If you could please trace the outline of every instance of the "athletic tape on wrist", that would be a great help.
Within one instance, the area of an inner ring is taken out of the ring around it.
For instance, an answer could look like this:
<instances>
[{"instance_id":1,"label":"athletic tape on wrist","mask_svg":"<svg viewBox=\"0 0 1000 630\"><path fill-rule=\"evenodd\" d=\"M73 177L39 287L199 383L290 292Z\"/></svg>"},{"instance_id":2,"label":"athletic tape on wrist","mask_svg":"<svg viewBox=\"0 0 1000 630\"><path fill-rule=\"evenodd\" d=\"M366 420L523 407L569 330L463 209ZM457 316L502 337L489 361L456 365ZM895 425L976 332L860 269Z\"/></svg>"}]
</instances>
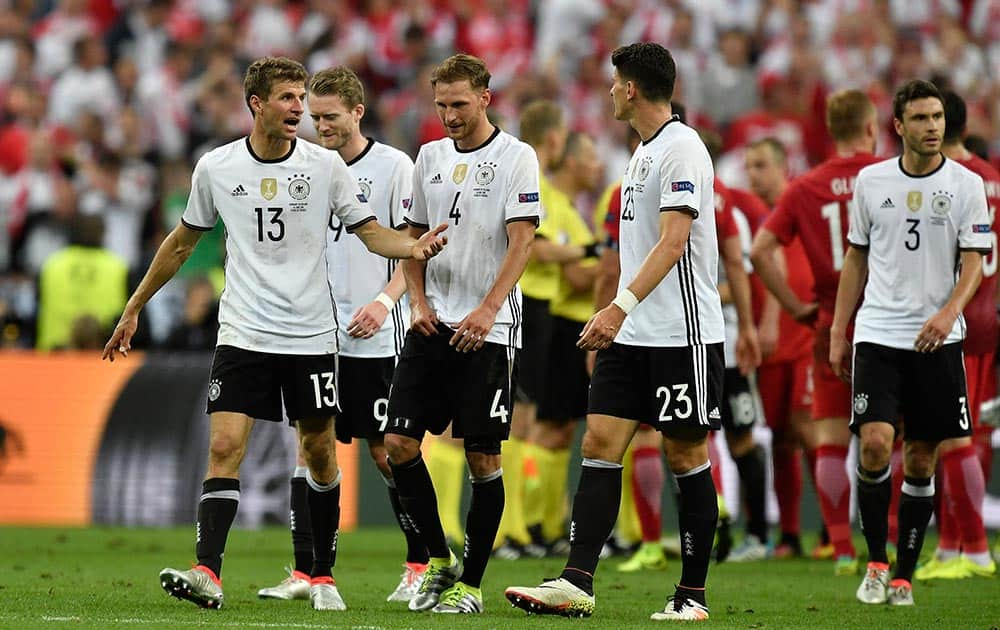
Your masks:
<instances>
[{"instance_id":1,"label":"athletic tape on wrist","mask_svg":"<svg viewBox=\"0 0 1000 630\"><path fill-rule=\"evenodd\" d=\"M385 306L387 310L392 311L395 305L395 301L389 296L386 293L382 292L373 300L380 303Z\"/></svg>"},{"instance_id":2,"label":"athletic tape on wrist","mask_svg":"<svg viewBox=\"0 0 1000 630\"><path fill-rule=\"evenodd\" d=\"M637 297L627 288L621 291L611 302L617 306L627 315L640 303Z\"/></svg>"}]
</instances>

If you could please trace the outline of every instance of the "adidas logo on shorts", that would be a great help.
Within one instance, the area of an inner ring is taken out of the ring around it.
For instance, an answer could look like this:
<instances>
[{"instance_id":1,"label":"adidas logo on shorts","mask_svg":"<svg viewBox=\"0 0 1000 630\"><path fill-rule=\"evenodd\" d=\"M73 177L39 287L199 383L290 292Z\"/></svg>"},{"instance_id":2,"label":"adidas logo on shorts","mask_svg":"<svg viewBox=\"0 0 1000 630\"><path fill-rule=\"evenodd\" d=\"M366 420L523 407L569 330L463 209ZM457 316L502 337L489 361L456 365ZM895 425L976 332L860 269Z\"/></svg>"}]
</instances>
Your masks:
<instances>
[{"instance_id":1,"label":"adidas logo on shorts","mask_svg":"<svg viewBox=\"0 0 1000 630\"><path fill-rule=\"evenodd\" d=\"M895 208L895 206L891 199L892 198L886 198L883 202L880 207L881 209L894 208Z\"/></svg>"},{"instance_id":2,"label":"adidas logo on shorts","mask_svg":"<svg viewBox=\"0 0 1000 630\"><path fill-rule=\"evenodd\" d=\"M248 194L242 185L239 185L235 188L234 188L231 194L234 197L240 197L247 196Z\"/></svg>"},{"instance_id":3,"label":"adidas logo on shorts","mask_svg":"<svg viewBox=\"0 0 1000 630\"><path fill-rule=\"evenodd\" d=\"M717 406L710 411L708 415L709 419L717 420L721 419L720 409Z\"/></svg>"}]
</instances>

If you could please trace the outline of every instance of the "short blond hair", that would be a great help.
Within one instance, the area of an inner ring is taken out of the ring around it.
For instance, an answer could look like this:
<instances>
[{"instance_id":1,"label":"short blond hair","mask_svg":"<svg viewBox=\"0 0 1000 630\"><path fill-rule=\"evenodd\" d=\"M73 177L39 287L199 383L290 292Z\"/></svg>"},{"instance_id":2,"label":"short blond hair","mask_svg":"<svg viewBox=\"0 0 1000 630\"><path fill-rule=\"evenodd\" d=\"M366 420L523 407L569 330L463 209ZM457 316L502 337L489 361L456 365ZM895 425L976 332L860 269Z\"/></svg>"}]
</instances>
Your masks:
<instances>
[{"instance_id":1,"label":"short blond hair","mask_svg":"<svg viewBox=\"0 0 1000 630\"><path fill-rule=\"evenodd\" d=\"M263 57L253 62L247 69L244 79L244 86L245 100L248 107L253 112L250 102L252 95L264 100L268 100L274 85L281 82L300 82L304 85L309 75L301 63L286 57Z\"/></svg>"},{"instance_id":2,"label":"short blond hair","mask_svg":"<svg viewBox=\"0 0 1000 630\"><path fill-rule=\"evenodd\" d=\"M319 96L338 96L349 109L364 103L364 88L356 73L347 67L341 66L340 67L324 69L314 74L309 81L308 88L309 93Z\"/></svg>"},{"instance_id":3,"label":"short blond hair","mask_svg":"<svg viewBox=\"0 0 1000 630\"><path fill-rule=\"evenodd\" d=\"M835 92L828 97L826 104L826 126L833 139L840 142L854 140L864 134L866 121L876 115L876 108L870 98L861 90L849 89Z\"/></svg>"},{"instance_id":4,"label":"short blond hair","mask_svg":"<svg viewBox=\"0 0 1000 630\"><path fill-rule=\"evenodd\" d=\"M430 79L431 85L435 86L438 82L445 83L454 83L467 79L473 89L483 90L488 89L491 75L484 61L477 57L463 53L459 53L447 58L433 70Z\"/></svg>"},{"instance_id":5,"label":"short blond hair","mask_svg":"<svg viewBox=\"0 0 1000 630\"><path fill-rule=\"evenodd\" d=\"M533 147L538 147L543 144L547 133L564 125L563 110L554 102L544 99L537 99L525 106L521 113L519 126L521 139Z\"/></svg>"}]
</instances>

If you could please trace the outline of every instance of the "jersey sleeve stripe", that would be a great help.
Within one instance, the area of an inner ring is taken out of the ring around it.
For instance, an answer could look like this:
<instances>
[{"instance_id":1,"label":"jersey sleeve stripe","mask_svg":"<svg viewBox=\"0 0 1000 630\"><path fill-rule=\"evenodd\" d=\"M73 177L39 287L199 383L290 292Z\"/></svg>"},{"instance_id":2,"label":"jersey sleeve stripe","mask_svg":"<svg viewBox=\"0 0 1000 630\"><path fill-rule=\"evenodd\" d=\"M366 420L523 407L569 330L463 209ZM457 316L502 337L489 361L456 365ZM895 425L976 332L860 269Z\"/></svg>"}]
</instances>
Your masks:
<instances>
[{"instance_id":1,"label":"jersey sleeve stripe","mask_svg":"<svg viewBox=\"0 0 1000 630\"><path fill-rule=\"evenodd\" d=\"M426 224L414 221L407 217L404 218L405 223L413 227L429 229L429 224Z\"/></svg>"},{"instance_id":2,"label":"jersey sleeve stripe","mask_svg":"<svg viewBox=\"0 0 1000 630\"><path fill-rule=\"evenodd\" d=\"M992 252L992 248L987 248L965 247L960 247L959 250L961 252L978 252L982 254L987 255Z\"/></svg>"},{"instance_id":3,"label":"jersey sleeve stripe","mask_svg":"<svg viewBox=\"0 0 1000 630\"><path fill-rule=\"evenodd\" d=\"M697 219L699 215L699 211L689 206L672 206L670 207L661 207L659 212L672 212L670 211L682 212L690 215L692 218Z\"/></svg>"},{"instance_id":4,"label":"jersey sleeve stripe","mask_svg":"<svg viewBox=\"0 0 1000 630\"><path fill-rule=\"evenodd\" d=\"M508 224L519 221L529 221L533 223L537 227L539 224L539 217L534 215L527 215L529 216L514 217L508 218L505 222Z\"/></svg>"},{"instance_id":5,"label":"jersey sleeve stripe","mask_svg":"<svg viewBox=\"0 0 1000 630\"><path fill-rule=\"evenodd\" d=\"M866 251L869 249L869 245L856 243L848 239L848 244L853 248L861 250Z\"/></svg>"},{"instance_id":6,"label":"jersey sleeve stripe","mask_svg":"<svg viewBox=\"0 0 1000 630\"><path fill-rule=\"evenodd\" d=\"M374 215L370 215L364 219L346 227L347 232L351 233L363 225L377 219Z\"/></svg>"},{"instance_id":7,"label":"jersey sleeve stripe","mask_svg":"<svg viewBox=\"0 0 1000 630\"><path fill-rule=\"evenodd\" d=\"M181 223L186 227L192 230L203 232L211 231L214 227L208 227L198 226L190 223L182 218L181 219Z\"/></svg>"}]
</instances>

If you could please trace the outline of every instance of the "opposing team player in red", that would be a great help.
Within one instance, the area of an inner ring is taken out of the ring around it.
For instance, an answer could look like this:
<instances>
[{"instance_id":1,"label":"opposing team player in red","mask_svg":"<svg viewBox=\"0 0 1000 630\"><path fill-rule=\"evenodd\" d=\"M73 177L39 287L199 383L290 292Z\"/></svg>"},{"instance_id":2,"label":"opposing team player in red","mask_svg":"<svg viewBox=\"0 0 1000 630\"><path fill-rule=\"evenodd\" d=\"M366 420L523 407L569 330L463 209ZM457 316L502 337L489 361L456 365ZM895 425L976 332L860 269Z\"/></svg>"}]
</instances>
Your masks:
<instances>
[{"instance_id":1,"label":"opposing team player in red","mask_svg":"<svg viewBox=\"0 0 1000 630\"><path fill-rule=\"evenodd\" d=\"M755 270L768 289L795 320L804 323L816 322L814 337L812 418L816 450L815 480L821 510L837 560L835 574L854 574L857 569L856 553L851 539L850 516L850 484L845 465L850 441L849 421L851 400L850 386L834 375L828 364L829 339L848 223L848 206L851 201L854 179L860 169L877 161L873 154L878 133L876 109L870 99L860 90L844 90L831 95L826 106L827 127L836 144L836 155L793 182L779 200L775 209L755 238L751 254ZM780 246L792 243L797 238L801 241L813 275L816 303L805 302L789 285L779 268L775 254Z\"/></svg>"},{"instance_id":2,"label":"opposing team player in red","mask_svg":"<svg viewBox=\"0 0 1000 630\"><path fill-rule=\"evenodd\" d=\"M995 213L1000 204L1000 175L989 163L968 151L962 144L966 125L966 109L964 101L954 92L943 92L945 126L942 151L944 155L980 175L984 180L992 228L992 249L983 259L983 277L978 289L964 311L967 329L963 350L968 394L968 406L974 427L973 436L943 440L940 446L937 472L939 492L938 520L939 542L933 558L914 573L917 579L958 578L996 575L996 565L990 555L982 514L986 479L992 463L991 435L993 427L980 425L981 405L996 396L997 373L995 360L1000 328L997 317L997 229Z\"/></svg>"},{"instance_id":3,"label":"opposing team player in red","mask_svg":"<svg viewBox=\"0 0 1000 630\"><path fill-rule=\"evenodd\" d=\"M780 515L781 537L773 551L776 558L802 555L800 537L800 508L802 488L801 467L801 444L810 450L808 416L812 401L810 377L812 338L810 329L782 312L779 304L757 280L755 308L759 309L758 326L764 360L756 373L766 420L773 434L772 453L774 480ZM768 216L788 185L786 157L782 143L772 138L766 138L748 146L745 153L746 170L752 191L766 203ZM812 280L801 243L793 242L783 248L787 280L801 300L812 300ZM760 559L761 547L748 537L747 545L734 551L730 559L734 561Z\"/></svg>"}]
</instances>

